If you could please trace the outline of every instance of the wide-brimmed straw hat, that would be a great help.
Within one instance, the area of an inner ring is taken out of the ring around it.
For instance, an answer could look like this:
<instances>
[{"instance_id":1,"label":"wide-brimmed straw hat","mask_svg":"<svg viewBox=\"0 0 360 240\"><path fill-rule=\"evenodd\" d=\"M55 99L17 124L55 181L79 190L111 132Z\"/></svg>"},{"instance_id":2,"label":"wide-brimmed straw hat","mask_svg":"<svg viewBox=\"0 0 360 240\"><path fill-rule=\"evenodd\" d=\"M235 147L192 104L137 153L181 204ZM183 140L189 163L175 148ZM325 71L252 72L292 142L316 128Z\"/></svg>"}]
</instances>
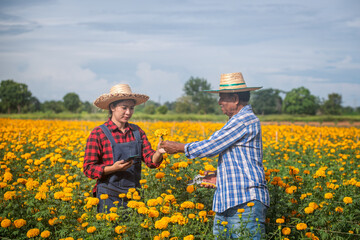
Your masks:
<instances>
[{"instance_id":1,"label":"wide-brimmed straw hat","mask_svg":"<svg viewBox=\"0 0 360 240\"><path fill-rule=\"evenodd\" d=\"M132 93L130 86L127 84L117 84L110 89L110 93L104 94L103 94L94 101L94 105L102 109L104 109L108 110L109 108L110 103L120 100L125 100L130 99L135 100L135 105L138 105L146 102L149 98L149 96L142 94L140 94Z\"/></svg>"},{"instance_id":2,"label":"wide-brimmed straw hat","mask_svg":"<svg viewBox=\"0 0 360 240\"><path fill-rule=\"evenodd\" d=\"M244 80L241 72L235 72L237 73L221 74L220 85L218 90L203 90L210 93L226 93L241 92L258 90L259 89L263 87L247 87L247 86Z\"/></svg>"}]
</instances>

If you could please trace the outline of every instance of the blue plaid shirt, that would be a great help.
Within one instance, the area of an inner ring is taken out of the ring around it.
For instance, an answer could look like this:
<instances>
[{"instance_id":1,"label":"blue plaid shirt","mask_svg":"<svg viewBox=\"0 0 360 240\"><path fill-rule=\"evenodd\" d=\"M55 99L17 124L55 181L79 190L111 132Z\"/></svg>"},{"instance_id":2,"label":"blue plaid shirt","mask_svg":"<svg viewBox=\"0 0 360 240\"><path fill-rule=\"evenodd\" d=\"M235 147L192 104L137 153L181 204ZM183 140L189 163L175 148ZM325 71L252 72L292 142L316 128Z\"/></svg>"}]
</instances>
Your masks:
<instances>
[{"instance_id":1,"label":"blue plaid shirt","mask_svg":"<svg viewBox=\"0 0 360 240\"><path fill-rule=\"evenodd\" d=\"M213 209L216 212L223 212L232 207L254 200L259 200L268 207L270 203L269 193L267 188L262 160L263 155L262 150L262 141L260 121L254 114L250 105L246 105L223 126L220 130L216 132L207 140L189 143L185 145L185 156L191 159L198 157L212 157L218 155L217 180L217 188L214 196Z\"/></svg>"}]
</instances>

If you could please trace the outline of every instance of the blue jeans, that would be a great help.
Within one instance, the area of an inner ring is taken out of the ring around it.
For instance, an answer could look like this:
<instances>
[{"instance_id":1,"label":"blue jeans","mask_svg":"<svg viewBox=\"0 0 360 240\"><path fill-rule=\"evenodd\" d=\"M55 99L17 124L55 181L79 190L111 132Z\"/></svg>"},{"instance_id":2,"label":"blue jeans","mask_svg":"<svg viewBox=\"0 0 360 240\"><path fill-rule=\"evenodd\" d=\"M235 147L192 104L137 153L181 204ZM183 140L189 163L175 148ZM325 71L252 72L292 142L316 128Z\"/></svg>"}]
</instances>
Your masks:
<instances>
[{"instance_id":1,"label":"blue jeans","mask_svg":"<svg viewBox=\"0 0 360 240\"><path fill-rule=\"evenodd\" d=\"M261 239L265 239L265 222L267 207L259 201L253 200L254 206L248 207L246 203L233 207L221 213L216 213L214 220L213 231L214 236L215 234L215 239L253 239L257 240ZM239 213L237 209L244 209L244 213Z\"/></svg>"}]
</instances>

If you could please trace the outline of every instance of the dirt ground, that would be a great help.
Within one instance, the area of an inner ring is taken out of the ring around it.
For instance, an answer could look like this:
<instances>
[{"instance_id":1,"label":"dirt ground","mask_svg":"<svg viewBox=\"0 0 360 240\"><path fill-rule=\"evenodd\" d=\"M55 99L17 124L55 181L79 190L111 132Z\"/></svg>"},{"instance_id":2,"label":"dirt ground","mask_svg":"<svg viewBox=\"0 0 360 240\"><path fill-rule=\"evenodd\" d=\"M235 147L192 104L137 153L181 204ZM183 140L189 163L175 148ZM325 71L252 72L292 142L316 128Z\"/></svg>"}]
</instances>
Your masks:
<instances>
[{"instance_id":1,"label":"dirt ground","mask_svg":"<svg viewBox=\"0 0 360 240\"><path fill-rule=\"evenodd\" d=\"M264 125L298 125L302 126L306 125L313 126L322 126L341 127L355 127L360 128L360 122L351 122L345 121L343 122L321 122L323 123L317 122L261 122L263 126Z\"/></svg>"}]
</instances>

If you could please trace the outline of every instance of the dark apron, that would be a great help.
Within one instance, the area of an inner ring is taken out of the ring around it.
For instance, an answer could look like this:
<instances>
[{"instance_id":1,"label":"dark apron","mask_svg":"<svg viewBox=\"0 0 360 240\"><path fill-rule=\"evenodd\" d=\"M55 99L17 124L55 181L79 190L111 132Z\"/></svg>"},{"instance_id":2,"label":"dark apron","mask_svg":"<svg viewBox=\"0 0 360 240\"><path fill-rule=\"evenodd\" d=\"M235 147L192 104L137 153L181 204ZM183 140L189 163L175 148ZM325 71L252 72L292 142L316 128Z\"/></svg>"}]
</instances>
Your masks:
<instances>
[{"instance_id":1,"label":"dark apron","mask_svg":"<svg viewBox=\"0 0 360 240\"><path fill-rule=\"evenodd\" d=\"M138 156L133 159L133 165L125 171L119 171L104 177L98 181L97 188L97 196L99 199L101 194L109 194L109 201L106 202L106 205L108 205L108 209L113 206L112 200L119 201L119 194L123 193L127 193L130 188L140 188L141 170L142 148L142 142L139 131L137 126L133 124L130 124L133 129L133 133L135 138L135 141L123 143L116 143L111 133L107 127L103 123L100 127L103 131L111 143L113 156L113 163L120 160L125 160L133 156ZM100 199L100 202L104 201ZM102 209L101 205L100 207L101 211Z\"/></svg>"}]
</instances>

